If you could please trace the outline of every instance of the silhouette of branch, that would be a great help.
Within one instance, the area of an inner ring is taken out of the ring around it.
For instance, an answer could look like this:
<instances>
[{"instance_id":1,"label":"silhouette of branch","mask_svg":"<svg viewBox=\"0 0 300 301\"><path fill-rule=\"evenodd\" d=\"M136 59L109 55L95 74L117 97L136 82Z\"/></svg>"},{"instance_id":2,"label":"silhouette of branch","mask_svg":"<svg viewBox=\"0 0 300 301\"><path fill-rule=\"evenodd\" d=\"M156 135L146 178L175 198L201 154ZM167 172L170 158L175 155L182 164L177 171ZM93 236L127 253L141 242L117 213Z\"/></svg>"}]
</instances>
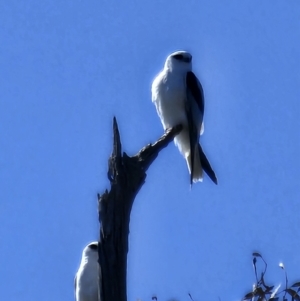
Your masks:
<instances>
[{"instance_id":1,"label":"silhouette of branch","mask_svg":"<svg viewBox=\"0 0 300 301\"><path fill-rule=\"evenodd\" d=\"M182 129L181 124L175 127L166 131L164 135L154 143L146 146L139 151L135 156L129 157L124 151L123 155L120 135L116 119L113 119L113 151L109 159L108 174L108 178L110 181L111 187L109 192L106 190L102 195L98 195L98 200L99 220L101 224L100 231L99 258L100 270L99 281L100 301L127 301L126 284L127 261L129 226L131 209L135 198L145 181L146 177L146 172L161 150L167 146Z\"/></svg>"}]
</instances>

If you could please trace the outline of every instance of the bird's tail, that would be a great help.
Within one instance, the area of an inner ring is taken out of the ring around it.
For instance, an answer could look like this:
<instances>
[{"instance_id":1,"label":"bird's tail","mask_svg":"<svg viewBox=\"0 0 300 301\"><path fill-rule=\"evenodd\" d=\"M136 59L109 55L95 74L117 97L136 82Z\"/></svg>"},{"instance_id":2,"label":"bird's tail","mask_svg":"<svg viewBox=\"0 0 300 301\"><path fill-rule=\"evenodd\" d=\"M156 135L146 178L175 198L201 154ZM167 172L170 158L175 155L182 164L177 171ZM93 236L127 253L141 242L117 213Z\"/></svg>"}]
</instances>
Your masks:
<instances>
[{"instance_id":1,"label":"bird's tail","mask_svg":"<svg viewBox=\"0 0 300 301\"><path fill-rule=\"evenodd\" d=\"M190 174L193 173L192 176L193 182L195 183L199 181L201 181L202 183L203 177L203 170L202 168L200 156L198 144L197 143L195 148L194 155L194 160L193 169L192 167L191 156L191 152L188 154L186 158L187 164L189 171Z\"/></svg>"},{"instance_id":2,"label":"bird's tail","mask_svg":"<svg viewBox=\"0 0 300 301\"><path fill-rule=\"evenodd\" d=\"M200 144L199 143L198 148L201 164L203 169L213 182L217 185L218 183L217 178L214 171L213 170L207 158L204 153Z\"/></svg>"}]
</instances>

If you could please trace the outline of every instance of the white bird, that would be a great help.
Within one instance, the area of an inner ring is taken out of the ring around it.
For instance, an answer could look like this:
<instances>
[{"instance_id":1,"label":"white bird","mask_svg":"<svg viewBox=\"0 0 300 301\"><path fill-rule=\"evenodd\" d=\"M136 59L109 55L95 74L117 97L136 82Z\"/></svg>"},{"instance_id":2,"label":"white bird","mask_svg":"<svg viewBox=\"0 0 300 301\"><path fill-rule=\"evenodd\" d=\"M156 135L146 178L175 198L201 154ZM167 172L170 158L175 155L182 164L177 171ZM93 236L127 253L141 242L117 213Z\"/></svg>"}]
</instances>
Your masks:
<instances>
[{"instance_id":1,"label":"white bird","mask_svg":"<svg viewBox=\"0 0 300 301\"><path fill-rule=\"evenodd\" d=\"M83 249L82 256L80 266L75 277L75 297L76 301L98 301L98 295L99 275L98 252L98 242L91 242Z\"/></svg>"},{"instance_id":2,"label":"white bird","mask_svg":"<svg viewBox=\"0 0 300 301\"><path fill-rule=\"evenodd\" d=\"M180 152L186 160L190 175L190 183L201 181L203 180L203 169L215 184L217 184L217 179L214 172L209 163L199 143L199 138L204 131L203 117L204 115L204 98L202 86L192 70L192 55L185 51L178 51L169 55L166 60L163 70L157 75L152 84L152 100L155 105L163 126L165 130L180 124L183 126L182 131L175 137L174 141Z\"/></svg>"}]
</instances>

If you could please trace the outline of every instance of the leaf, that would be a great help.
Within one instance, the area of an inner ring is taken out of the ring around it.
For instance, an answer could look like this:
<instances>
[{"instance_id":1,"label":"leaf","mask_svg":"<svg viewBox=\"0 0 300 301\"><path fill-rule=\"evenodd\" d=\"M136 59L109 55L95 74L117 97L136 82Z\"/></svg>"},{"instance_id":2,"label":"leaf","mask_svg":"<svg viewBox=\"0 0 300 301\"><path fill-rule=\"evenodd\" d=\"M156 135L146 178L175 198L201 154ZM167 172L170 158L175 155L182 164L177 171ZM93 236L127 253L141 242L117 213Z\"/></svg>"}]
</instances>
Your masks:
<instances>
[{"instance_id":1,"label":"leaf","mask_svg":"<svg viewBox=\"0 0 300 301\"><path fill-rule=\"evenodd\" d=\"M194 301L190 293L188 293L189 296L192 301Z\"/></svg>"},{"instance_id":2,"label":"leaf","mask_svg":"<svg viewBox=\"0 0 300 301\"><path fill-rule=\"evenodd\" d=\"M262 257L258 252L254 252L253 254L252 252L252 256L258 257L262 258Z\"/></svg>"},{"instance_id":3,"label":"leaf","mask_svg":"<svg viewBox=\"0 0 300 301\"><path fill-rule=\"evenodd\" d=\"M300 297L297 293L297 292L291 289L286 289L285 291L289 294L296 300L300 301Z\"/></svg>"},{"instance_id":4,"label":"leaf","mask_svg":"<svg viewBox=\"0 0 300 301\"><path fill-rule=\"evenodd\" d=\"M264 292L269 293L271 292L269 291L273 291L271 290L275 287L273 286L264 286L266 287L266 291Z\"/></svg>"},{"instance_id":5,"label":"leaf","mask_svg":"<svg viewBox=\"0 0 300 301\"><path fill-rule=\"evenodd\" d=\"M275 296L281 286L281 284L279 284L274 290L271 295L270 298L271 299L276 299Z\"/></svg>"},{"instance_id":6,"label":"leaf","mask_svg":"<svg viewBox=\"0 0 300 301\"><path fill-rule=\"evenodd\" d=\"M278 301L279 299L279 297L273 297L275 298L271 298L267 301Z\"/></svg>"},{"instance_id":7,"label":"leaf","mask_svg":"<svg viewBox=\"0 0 300 301\"><path fill-rule=\"evenodd\" d=\"M300 287L300 282L295 282L297 283L295 283L290 287Z\"/></svg>"},{"instance_id":8,"label":"leaf","mask_svg":"<svg viewBox=\"0 0 300 301\"><path fill-rule=\"evenodd\" d=\"M254 292L249 292L251 293L248 293L244 296L243 300L246 300L250 299L254 297Z\"/></svg>"}]
</instances>

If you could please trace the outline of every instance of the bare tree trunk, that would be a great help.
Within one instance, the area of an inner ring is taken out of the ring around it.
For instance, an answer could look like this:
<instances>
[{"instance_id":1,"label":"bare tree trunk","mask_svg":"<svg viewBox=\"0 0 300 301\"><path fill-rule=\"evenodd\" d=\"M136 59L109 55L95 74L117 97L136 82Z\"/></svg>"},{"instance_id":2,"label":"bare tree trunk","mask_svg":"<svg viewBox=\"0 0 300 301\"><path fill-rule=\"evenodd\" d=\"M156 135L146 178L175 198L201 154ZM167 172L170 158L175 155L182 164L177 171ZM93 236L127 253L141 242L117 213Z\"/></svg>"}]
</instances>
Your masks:
<instances>
[{"instance_id":1,"label":"bare tree trunk","mask_svg":"<svg viewBox=\"0 0 300 301\"><path fill-rule=\"evenodd\" d=\"M121 154L121 144L119 132L115 117L113 123L113 131L114 135L113 144L113 151L109 161L108 177L112 186L109 192L106 190L104 194L98 195L99 209L99 218L101 225L100 231L99 258L100 269L99 282L99 301L127 301L126 281L127 265L128 242L130 215L131 210L135 197L145 181L147 169L156 158L160 150L166 147L181 130L183 126L179 125L169 130L156 142L153 145L149 144L132 157L127 156L126 153Z\"/></svg>"}]
</instances>

